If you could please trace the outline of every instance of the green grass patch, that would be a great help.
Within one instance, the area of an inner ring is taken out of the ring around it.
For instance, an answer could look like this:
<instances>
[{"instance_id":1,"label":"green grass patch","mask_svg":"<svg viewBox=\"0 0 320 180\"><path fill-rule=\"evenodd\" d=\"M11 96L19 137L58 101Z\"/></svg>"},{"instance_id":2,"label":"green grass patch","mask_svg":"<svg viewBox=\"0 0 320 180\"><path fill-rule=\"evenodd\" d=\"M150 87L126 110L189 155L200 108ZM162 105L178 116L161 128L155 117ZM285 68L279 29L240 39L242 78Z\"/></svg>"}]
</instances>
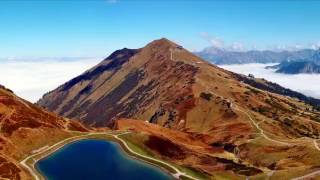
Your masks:
<instances>
[{"instance_id":1,"label":"green grass patch","mask_svg":"<svg viewBox=\"0 0 320 180\"><path fill-rule=\"evenodd\" d=\"M126 141L126 142L131 149L140 154L157 159L153 153L147 150L143 143L148 138L146 134L138 133L129 133L131 134L120 135L119 137ZM185 173L189 175L198 179L210 179L210 177L206 174L190 167L186 167L174 164L170 162L159 159L160 160L165 162ZM167 168L171 169L170 172L175 172L172 168L164 164L157 162L151 162L158 165L167 167Z\"/></svg>"}]
</instances>

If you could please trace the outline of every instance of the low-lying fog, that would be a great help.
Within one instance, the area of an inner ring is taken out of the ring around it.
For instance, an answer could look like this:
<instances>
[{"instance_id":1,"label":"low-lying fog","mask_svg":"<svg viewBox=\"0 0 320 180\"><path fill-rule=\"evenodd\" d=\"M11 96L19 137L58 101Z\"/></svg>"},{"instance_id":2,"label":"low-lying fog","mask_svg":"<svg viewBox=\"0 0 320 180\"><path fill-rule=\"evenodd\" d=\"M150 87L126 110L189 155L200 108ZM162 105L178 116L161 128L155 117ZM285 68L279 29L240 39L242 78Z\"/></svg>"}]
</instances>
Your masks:
<instances>
[{"instance_id":1,"label":"low-lying fog","mask_svg":"<svg viewBox=\"0 0 320 180\"><path fill-rule=\"evenodd\" d=\"M35 103L45 93L54 89L65 82L77 76L98 63L102 59L98 58L84 59L69 61L54 60L28 61L0 61L0 84L1 84L13 90L17 95L30 101ZM263 78L289 88L320 99L320 75L311 75L307 74L293 75L287 75L275 73L274 70L268 70L263 67L273 64L246 64L242 65L225 65L219 66L228 70L247 75L250 73L255 75L256 77Z\"/></svg>"},{"instance_id":2,"label":"low-lying fog","mask_svg":"<svg viewBox=\"0 0 320 180\"><path fill-rule=\"evenodd\" d=\"M275 65L273 64L245 64L241 65L221 65L220 67L234 72L243 74L248 75L249 73L254 75L255 77L260 78L264 78L268 80L279 84L283 86L316 98L320 98L320 74L305 74L291 75L275 73L275 70L267 69L265 69L266 66Z\"/></svg>"},{"instance_id":3,"label":"low-lying fog","mask_svg":"<svg viewBox=\"0 0 320 180\"><path fill-rule=\"evenodd\" d=\"M54 59L56 60L48 59L50 60L25 61L19 60L15 61L11 60L0 60L0 84L1 84L12 90L19 96L32 102L36 102L45 93L56 88L58 86L82 73L95 65L102 59L99 58L93 58L88 59L84 59L68 61L64 60Z\"/></svg>"}]
</instances>

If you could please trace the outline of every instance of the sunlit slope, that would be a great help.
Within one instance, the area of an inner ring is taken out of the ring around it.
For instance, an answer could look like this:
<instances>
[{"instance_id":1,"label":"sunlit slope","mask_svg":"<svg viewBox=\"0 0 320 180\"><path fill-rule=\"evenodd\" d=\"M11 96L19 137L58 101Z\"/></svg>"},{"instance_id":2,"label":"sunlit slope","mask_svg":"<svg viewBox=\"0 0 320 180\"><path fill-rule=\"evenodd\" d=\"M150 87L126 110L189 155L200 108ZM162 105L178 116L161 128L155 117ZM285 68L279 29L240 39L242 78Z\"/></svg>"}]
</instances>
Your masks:
<instances>
[{"instance_id":1,"label":"sunlit slope","mask_svg":"<svg viewBox=\"0 0 320 180\"><path fill-rule=\"evenodd\" d=\"M71 131L87 131L87 129L78 122L67 120L56 115L48 112L16 96L8 89L7 89L2 86L0 88L0 148L0 179L31 179L31 176L23 169L18 164L18 162L31 152L41 147L65 138L69 136Z\"/></svg>"},{"instance_id":2,"label":"sunlit slope","mask_svg":"<svg viewBox=\"0 0 320 180\"><path fill-rule=\"evenodd\" d=\"M264 80L236 74L214 66L189 52L182 47L166 39L159 39L138 50L123 49L115 52L96 66L84 73L45 95L38 104L63 116L78 119L88 125L99 127L104 126L114 127L116 119L123 118L137 119L155 124L191 135L212 148L220 148L234 156L235 161L257 168L266 174L272 172L285 174L294 169L298 176L319 165L318 158L320 154L317 147L317 140L320 128L319 120L320 114L316 107L319 100L315 99L310 99L300 94ZM212 169L208 173L214 174L216 170ZM314 106L306 104L311 102ZM242 174L233 170L237 174Z\"/></svg>"}]
</instances>

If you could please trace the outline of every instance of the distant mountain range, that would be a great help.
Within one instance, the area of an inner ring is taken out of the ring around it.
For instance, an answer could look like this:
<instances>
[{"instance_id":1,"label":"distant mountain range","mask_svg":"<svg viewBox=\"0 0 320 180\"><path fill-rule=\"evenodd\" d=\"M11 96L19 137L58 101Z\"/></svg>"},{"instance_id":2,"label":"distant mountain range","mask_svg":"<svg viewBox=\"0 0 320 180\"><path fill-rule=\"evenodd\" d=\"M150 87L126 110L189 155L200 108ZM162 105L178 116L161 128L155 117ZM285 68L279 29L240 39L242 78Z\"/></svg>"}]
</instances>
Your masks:
<instances>
[{"instance_id":1,"label":"distant mountain range","mask_svg":"<svg viewBox=\"0 0 320 180\"><path fill-rule=\"evenodd\" d=\"M218 65L227 64L237 64L260 63L280 63L284 61L293 61L313 59L315 54L320 52L317 50L309 49L305 49L294 51L274 51L268 50L260 51L256 50L244 51L230 51L213 47L208 47L201 51L194 53L202 58L207 60L213 63Z\"/></svg>"},{"instance_id":2,"label":"distant mountain range","mask_svg":"<svg viewBox=\"0 0 320 180\"><path fill-rule=\"evenodd\" d=\"M265 68L270 69L276 69L277 74L278 73L291 74L303 74L301 73L308 74L315 74L320 73L320 65L314 62L302 61L292 61L290 62L283 62L279 64L274 66L269 66Z\"/></svg>"},{"instance_id":3,"label":"distant mountain range","mask_svg":"<svg viewBox=\"0 0 320 180\"><path fill-rule=\"evenodd\" d=\"M300 73L309 74L316 74L320 73L320 50L319 50L315 52L312 57L304 59L300 59L293 61L284 61L277 65L265 67L268 69L268 68L275 69L277 73L292 74L302 74Z\"/></svg>"}]
</instances>

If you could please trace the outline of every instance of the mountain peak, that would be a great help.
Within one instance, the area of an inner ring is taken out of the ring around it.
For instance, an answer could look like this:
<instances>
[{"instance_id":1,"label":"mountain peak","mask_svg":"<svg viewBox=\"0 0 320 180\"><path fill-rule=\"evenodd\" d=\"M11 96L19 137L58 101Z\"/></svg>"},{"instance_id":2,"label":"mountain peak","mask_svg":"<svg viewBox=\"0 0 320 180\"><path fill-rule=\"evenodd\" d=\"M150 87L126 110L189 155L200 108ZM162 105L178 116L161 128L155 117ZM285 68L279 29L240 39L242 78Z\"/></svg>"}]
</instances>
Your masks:
<instances>
[{"instance_id":1,"label":"mountain peak","mask_svg":"<svg viewBox=\"0 0 320 180\"><path fill-rule=\"evenodd\" d=\"M117 59L124 57L130 57L139 51L138 49L132 49L125 48L121 49L114 51L111 55L104 59L105 61Z\"/></svg>"},{"instance_id":2,"label":"mountain peak","mask_svg":"<svg viewBox=\"0 0 320 180\"><path fill-rule=\"evenodd\" d=\"M2 89L11 93L13 93L13 91L0 84L0 89Z\"/></svg>"},{"instance_id":3,"label":"mountain peak","mask_svg":"<svg viewBox=\"0 0 320 180\"><path fill-rule=\"evenodd\" d=\"M96 127L120 127L116 119L139 119L144 123L135 123L137 127L149 126L143 129L152 130L150 124L155 124L174 130L169 134L176 137L175 133L184 132L190 134L191 138L199 140L208 146L223 152L234 153L236 148L242 156L234 162L228 160L229 165L218 165L218 168L225 167L232 169L234 174L251 173L246 175L254 175L262 171L258 169L247 169L251 167L292 170L292 164L304 164L308 167L316 166L318 162L302 158L298 156L291 156L295 152L299 154L308 154L304 158L313 157L314 144L307 146L299 142L289 146L285 145L294 139L302 137L319 138L320 125L313 121L318 119L316 110L302 101L320 103L319 100L312 99L273 83L229 72L208 63L167 39L164 38L151 42L134 54L124 56L117 54L114 59L102 62L85 73L66 83L43 97L38 104L68 118L80 119L85 124ZM216 161L210 160L210 169L206 169L209 164L202 164L203 159L195 160L195 167L210 174ZM197 148L193 149L208 157L205 148ZM160 135L169 133L160 128L153 131L157 131ZM253 166L244 164L234 164L237 162L254 162ZM264 152L263 156L256 156L256 152ZM292 147L295 151L288 153L288 149ZM157 140L156 144L168 144L162 142ZM180 140L187 144L191 141ZM274 160L274 152L278 153ZM236 153L232 158L238 157ZM285 166L282 162L288 162ZM247 170L239 170L243 167Z\"/></svg>"},{"instance_id":4,"label":"mountain peak","mask_svg":"<svg viewBox=\"0 0 320 180\"><path fill-rule=\"evenodd\" d=\"M162 39L158 39L153 41L146 46L147 47L158 47L158 48L162 47L167 48L173 48L179 45L177 45L177 44L171 41L166 38L160 38Z\"/></svg>"},{"instance_id":5,"label":"mountain peak","mask_svg":"<svg viewBox=\"0 0 320 180\"><path fill-rule=\"evenodd\" d=\"M164 43L175 44L173 42L166 38L159 38L161 39L157 39L152 42L157 42Z\"/></svg>"}]
</instances>

